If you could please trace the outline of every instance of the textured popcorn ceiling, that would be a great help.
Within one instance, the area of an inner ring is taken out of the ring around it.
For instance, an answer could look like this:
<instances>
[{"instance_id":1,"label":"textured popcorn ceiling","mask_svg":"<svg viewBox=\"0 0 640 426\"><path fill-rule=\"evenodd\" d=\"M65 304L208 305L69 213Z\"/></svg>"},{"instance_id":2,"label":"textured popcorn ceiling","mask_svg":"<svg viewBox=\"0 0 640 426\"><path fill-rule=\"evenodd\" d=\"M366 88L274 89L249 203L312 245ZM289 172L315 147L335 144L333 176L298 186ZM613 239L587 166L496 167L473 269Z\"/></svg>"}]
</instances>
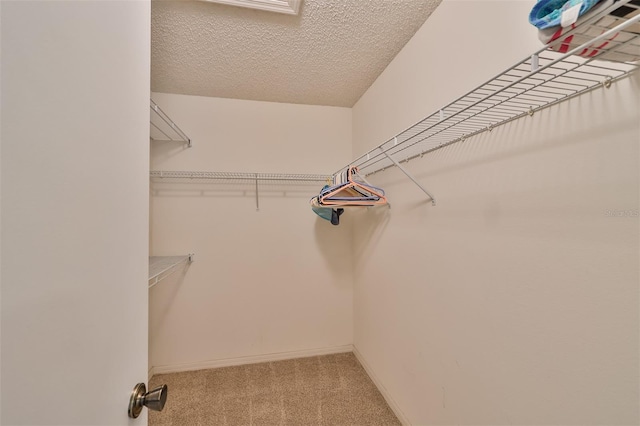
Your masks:
<instances>
[{"instance_id":1,"label":"textured popcorn ceiling","mask_svg":"<svg viewBox=\"0 0 640 426\"><path fill-rule=\"evenodd\" d=\"M152 1L152 38L151 77L152 91L203 96L351 107L355 103L435 9L441 0L303 0L299 15L294 16L199 1Z\"/></svg>"}]
</instances>

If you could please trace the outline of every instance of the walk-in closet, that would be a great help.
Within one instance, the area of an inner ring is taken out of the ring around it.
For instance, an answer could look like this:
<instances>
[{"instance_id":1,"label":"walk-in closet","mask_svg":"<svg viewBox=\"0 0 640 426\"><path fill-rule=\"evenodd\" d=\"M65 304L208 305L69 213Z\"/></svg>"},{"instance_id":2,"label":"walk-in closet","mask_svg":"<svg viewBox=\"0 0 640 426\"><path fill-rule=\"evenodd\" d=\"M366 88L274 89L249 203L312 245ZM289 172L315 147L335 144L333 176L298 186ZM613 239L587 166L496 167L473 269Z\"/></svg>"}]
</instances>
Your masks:
<instances>
[{"instance_id":1,"label":"walk-in closet","mask_svg":"<svg viewBox=\"0 0 640 426\"><path fill-rule=\"evenodd\" d=\"M632 425L640 420L640 0L374 0L367 2L336 0L188 1L0 2L1 56L1 293L0 424L5 425L368 425L587 424Z\"/></svg>"}]
</instances>

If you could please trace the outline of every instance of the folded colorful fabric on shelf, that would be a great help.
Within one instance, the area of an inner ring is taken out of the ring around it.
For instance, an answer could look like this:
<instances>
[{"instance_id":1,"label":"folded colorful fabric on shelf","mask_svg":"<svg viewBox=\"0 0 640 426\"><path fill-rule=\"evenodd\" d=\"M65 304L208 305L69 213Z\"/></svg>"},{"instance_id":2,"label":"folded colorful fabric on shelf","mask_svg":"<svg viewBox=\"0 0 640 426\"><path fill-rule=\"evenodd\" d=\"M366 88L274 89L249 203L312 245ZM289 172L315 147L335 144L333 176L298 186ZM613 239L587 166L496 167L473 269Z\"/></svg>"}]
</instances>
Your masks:
<instances>
[{"instance_id":1,"label":"folded colorful fabric on shelf","mask_svg":"<svg viewBox=\"0 0 640 426\"><path fill-rule=\"evenodd\" d=\"M603 0L568 27L556 26L538 30L538 37L544 44L548 44L551 49L562 53L566 53L586 43L618 25L631 17L640 13L640 9L626 6L622 6L607 13L615 2L614 0ZM621 31L613 34L608 38L587 46L574 54L587 58L595 57L599 59L618 62L632 62L640 60L640 42L633 40L640 32L640 24L633 24ZM626 4L640 5L640 0L634 0Z\"/></svg>"},{"instance_id":2,"label":"folded colorful fabric on shelf","mask_svg":"<svg viewBox=\"0 0 640 426\"><path fill-rule=\"evenodd\" d=\"M594 6L600 0L538 0L530 12L529 19L530 23L540 29L543 29L560 25L562 19L562 15L574 7L579 7L579 11L577 12L577 16L582 16Z\"/></svg>"}]
</instances>

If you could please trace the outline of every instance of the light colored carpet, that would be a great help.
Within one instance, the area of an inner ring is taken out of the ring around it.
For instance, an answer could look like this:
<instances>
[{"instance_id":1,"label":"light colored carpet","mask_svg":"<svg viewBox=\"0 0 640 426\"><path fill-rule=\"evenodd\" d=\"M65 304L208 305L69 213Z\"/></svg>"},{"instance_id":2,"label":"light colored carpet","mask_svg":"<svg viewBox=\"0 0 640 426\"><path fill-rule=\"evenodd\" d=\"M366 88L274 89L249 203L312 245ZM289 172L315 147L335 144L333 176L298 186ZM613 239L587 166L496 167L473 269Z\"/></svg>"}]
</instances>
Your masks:
<instances>
[{"instance_id":1,"label":"light colored carpet","mask_svg":"<svg viewBox=\"0 0 640 426\"><path fill-rule=\"evenodd\" d=\"M156 375L151 378L149 385L151 389L164 384L168 384L168 398L163 412L149 411L149 426L257 425L336 426L369 425L401 425L378 390L352 352L330 355L206 370Z\"/></svg>"}]
</instances>

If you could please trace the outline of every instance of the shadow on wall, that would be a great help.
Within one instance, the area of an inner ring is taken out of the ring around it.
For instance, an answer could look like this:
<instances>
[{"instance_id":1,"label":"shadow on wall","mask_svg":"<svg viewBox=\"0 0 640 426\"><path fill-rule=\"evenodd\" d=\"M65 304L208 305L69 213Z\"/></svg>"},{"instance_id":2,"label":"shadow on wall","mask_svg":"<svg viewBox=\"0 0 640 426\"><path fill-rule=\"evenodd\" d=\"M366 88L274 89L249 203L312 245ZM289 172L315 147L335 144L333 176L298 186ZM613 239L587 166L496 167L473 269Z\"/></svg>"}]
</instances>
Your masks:
<instances>
[{"instance_id":1,"label":"shadow on wall","mask_svg":"<svg viewBox=\"0 0 640 426\"><path fill-rule=\"evenodd\" d=\"M150 339L153 339L153 331L161 329L164 321L184 281L187 272L193 265L186 263L178 270L157 283L149 291L149 305L151 309L149 311L149 329Z\"/></svg>"},{"instance_id":2,"label":"shadow on wall","mask_svg":"<svg viewBox=\"0 0 640 426\"><path fill-rule=\"evenodd\" d=\"M391 218L391 208L388 206L382 206L354 210L353 221L357 221L357 226L354 227L353 236L353 258L354 272L358 272L366 266L366 260L375 249L378 242L382 237L388 225Z\"/></svg>"}]
</instances>

